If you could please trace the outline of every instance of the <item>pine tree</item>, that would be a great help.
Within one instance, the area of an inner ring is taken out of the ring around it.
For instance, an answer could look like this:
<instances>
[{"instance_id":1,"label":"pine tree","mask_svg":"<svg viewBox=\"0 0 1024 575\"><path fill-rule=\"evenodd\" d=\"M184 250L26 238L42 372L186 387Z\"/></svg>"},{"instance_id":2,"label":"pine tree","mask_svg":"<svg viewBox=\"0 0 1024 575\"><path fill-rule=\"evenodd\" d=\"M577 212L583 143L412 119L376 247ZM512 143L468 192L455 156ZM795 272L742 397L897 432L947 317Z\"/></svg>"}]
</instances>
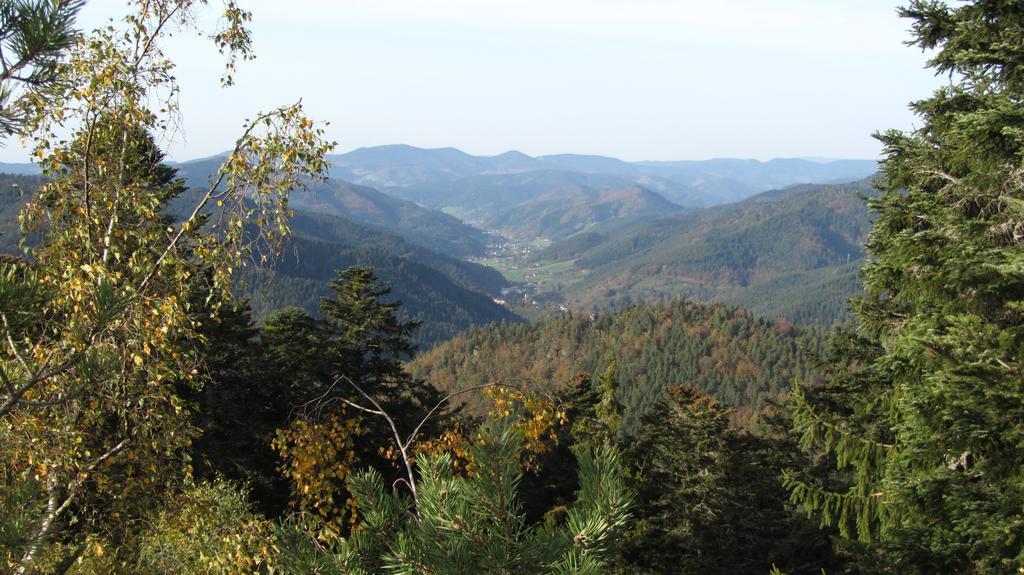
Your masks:
<instances>
[{"instance_id":1,"label":"pine tree","mask_svg":"<svg viewBox=\"0 0 1024 575\"><path fill-rule=\"evenodd\" d=\"M390 485L373 469L354 476L348 481L362 515L360 526L351 536L328 545L313 541L299 526L285 524L278 534L282 565L285 573L356 574L385 573L431 573L450 575L477 573L596 575L607 573L616 544L616 536L625 525L630 499L616 448L607 445L578 451L580 486L575 500L559 524L528 525L517 500L517 487L522 476L521 453L523 438L513 427L492 419L483 426L472 443L472 459L487 463L468 476L457 473L448 454L418 456L418 494L415 501L402 490Z\"/></svg>"},{"instance_id":2,"label":"pine tree","mask_svg":"<svg viewBox=\"0 0 1024 575\"><path fill-rule=\"evenodd\" d=\"M790 476L793 497L845 532L886 550L896 573L1005 573L1024 569L1024 389L1021 385L1024 334L1024 104L1024 9L1019 2L977 1L949 6L942 2L918 0L900 12L912 21L913 45L933 51L929 66L950 80L927 99L911 104L923 125L911 133L892 131L879 135L886 152L878 185L883 194L870 205L878 215L867 246L871 257L862 270L866 294L855 303L856 333L837 336L825 386L800 389L795 393L796 427L806 447L833 456L847 489L831 490Z\"/></svg>"},{"instance_id":3,"label":"pine tree","mask_svg":"<svg viewBox=\"0 0 1024 575\"><path fill-rule=\"evenodd\" d=\"M48 89L60 81L59 65L78 36L74 26L78 13L85 3L84 0L7 0L0 4L0 138L24 132L28 122L25 116L26 107L31 99L47 99Z\"/></svg>"}]
</instances>

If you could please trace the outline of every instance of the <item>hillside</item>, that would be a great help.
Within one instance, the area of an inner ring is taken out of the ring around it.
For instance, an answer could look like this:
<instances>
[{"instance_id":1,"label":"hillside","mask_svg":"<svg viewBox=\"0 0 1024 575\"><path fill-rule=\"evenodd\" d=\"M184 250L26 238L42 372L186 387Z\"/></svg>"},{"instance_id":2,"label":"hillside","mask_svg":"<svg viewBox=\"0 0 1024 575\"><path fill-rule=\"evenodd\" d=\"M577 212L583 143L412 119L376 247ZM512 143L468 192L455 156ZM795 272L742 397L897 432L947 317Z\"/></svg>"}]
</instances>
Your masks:
<instances>
[{"instance_id":1,"label":"hillside","mask_svg":"<svg viewBox=\"0 0 1024 575\"><path fill-rule=\"evenodd\" d=\"M356 265L368 265L377 269L379 277L392 286L394 298L403 302L404 317L425 322L414 338L420 346L429 346L471 326L497 321L521 321L516 315L494 302L488 294L497 294L509 283L493 269L442 254L392 234L336 216L295 210L291 223L294 238L272 270L257 271L249 269L241 278L242 295L251 298L254 315L260 318L284 306L298 306L316 314L320 298L328 294L327 285L337 270ZM19 233L17 215L25 200L40 183L38 176L0 174L0 253L17 254ZM403 202L377 194L368 194L370 198L383 197L383 204Z\"/></svg>"},{"instance_id":2,"label":"hillside","mask_svg":"<svg viewBox=\"0 0 1024 575\"><path fill-rule=\"evenodd\" d=\"M333 179L292 193L289 200L290 205L310 212L342 216L349 219L399 236L409 241L455 257L466 257L479 256L485 253L489 240L484 232L460 221L453 216L384 194L372 188L357 185L338 179Z\"/></svg>"},{"instance_id":3,"label":"hillside","mask_svg":"<svg viewBox=\"0 0 1024 575\"><path fill-rule=\"evenodd\" d=\"M633 185L627 188L602 190L583 188L574 188L550 191L539 197L514 208L500 212L487 221L486 227L512 237L556 239L567 237L593 226L612 221L633 219L675 212L682 209L661 196L642 187Z\"/></svg>"},{"instance_id":4,"label":"hillside","mask_svg":"<svg viewBox=\"0 0 1024 575\"><path fill-rule=\"evenodd\" d=\"M684 212L666 217L588 231L552 245L535 256L534 266L550 266L553 262L571 266L572 284L558 293L573 310L601 309L678 296L744 305L756 313L771 317L786 317L792 321L830 323L844 317L844 301L857 291L856 272L870 224L864 194L872 193L868 180L847 185L801 186L765 193L736 204Z\"/></svg>"},{"instance_id":5,"label":"hillside","mask_svg":"<svg viewBox=\"0 0 1024 575\"><path fill-rule=\"evenodd\" d=\"M601 372L612 358L618 365L619 399L626 406L625 426L631 428L668 386L691 385L738 409L737 417L742 423L768 399L786 390L792 382L810 377L812 372L800 350L817 350L820 333L797 329L786 322L767 322L737 308L677 301L671 303L638 306L593 317L567 314L534 324L475 327L415 359L408 369L447 392L505 378L524 378L553 390L565 385L578 372Z\"/></svg>"},{"instance_id":6,"label":"hillside","mask_svg":"<svg viewBox=\"0 0 1024 575\"><path fill-rule=\"evenodd\" d=\"M565 238L588 227L608 221L669 213L681 209L660 195L619 176L545 170L513 174L476 176L447 182L424 183L402 188L389 189L389 193L424 205L449 212L474 225L520 240L532 240L538 238Z\"/></svg>"},{"instance_id":7,"label":"hillside","mask_svg":"<svg viewBox=\"0 0 1024 575\"><path fill-rule=\"evenodd\" d=\"M320 298L329 294L327 285L338 270L353 266L373 266L379 278L391 287L394 300L402 301L402 318L422 321L423 325L413 337L416 344L427 347L448 338L470 326L499 321L521 321L515 314L494 302L489 294L497 294L507 283L499 274L490 268L452 258L394 236L336 216L296 211L291 221L293 236L284 256L277 261L273 270L260 272L250 271L246 278L245 294L251 298L254 315L259 318L285 306L297 306L317 315Z\"/></svg>"},{"instance_id":8,"label":"hillside","mask_svg":"<svg viewBox=\"0 0 1024 575\"><path fill-rule=\"evenodd\" d=\"M411 242L454 257L470 257L483 255L489 242L485 232L466 224L451 216L381 192L369 187L354 184L334 176L329 181L313 183L306 190L295 190L290 194L289 205L309 212L340 216L403 238ZM207 185L209 176L217 171L223 158L216 156L174 165L193 188L201 189Z\"/></svg>"}]
</instances>

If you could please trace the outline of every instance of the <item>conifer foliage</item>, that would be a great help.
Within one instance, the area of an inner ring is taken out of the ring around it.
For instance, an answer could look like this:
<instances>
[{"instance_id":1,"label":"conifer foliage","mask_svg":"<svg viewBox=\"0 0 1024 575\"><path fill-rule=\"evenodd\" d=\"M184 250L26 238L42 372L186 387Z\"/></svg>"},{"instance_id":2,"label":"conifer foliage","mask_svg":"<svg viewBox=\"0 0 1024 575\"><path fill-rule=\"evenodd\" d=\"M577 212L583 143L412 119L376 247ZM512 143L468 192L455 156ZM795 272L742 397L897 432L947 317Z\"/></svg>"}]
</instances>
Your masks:
<instances>
[{"instance_id":1,"label":"conifer foliage","mask_svg":"<svg viewBox=\"0 0 1024 575\"><path fill-rule=\"evenodd\" d=\"M866 292L856 303L857 332L837 336L826 386L799 390L795 396L796 426L807 448L833 455L848 490L824 490L790 476L793 496L850 535L879 544L898 573L1004 573L1024 569L1024 389L1020 384L1024 331L1024 20L1024 5L1014 1L980 1L956 4L919 0L900 11L912 22L913 44L931 52L930 66L949 81L929 98L912 104L923 125L913 132L888 131L878 136L885 147L880 197L871 203L878 216L867 246L871 257L862 270Z\"/></svg>"},{"instance_id":2,"label":"conifer foliage","mask_svg":"<svg viewBox=\"0 0 1024 575\"><path fill-rule=\"evenodd\" d=\"M23 133L29 125L25 113L31 101L50 98L49 90L60 80L59 65L63 57L79 36L74 27L77 16L85 0L5 0L0 6L0 137Z\"/></svg>"},{"instance_id":3,"label":"conifer foliage","mask_svg":"<svg viewBox=\"0 0 1024 575\"><path fill-rule=\"evenodd\" d=\"M625 527L630 499L617 449L607 444L577 450L580 482L576 499L560 523L527 524L516 493L523 473L520 461L524 440L516 428L496 418L485 423L472 441L471 458L484 464L468 475L460 475L453 466L450 454L423 455L416 458L419 475L416 500L401 490L392 489L374 469L353 476L348 483L363 517L359 530L330 547L311 541L301 528L285 525L279 531L281 562L287 573L358 574L383 573L433 573L451 575L471 573L518 573L592 575L608 573L617 535Z\"/></svg>"}]
</instances>

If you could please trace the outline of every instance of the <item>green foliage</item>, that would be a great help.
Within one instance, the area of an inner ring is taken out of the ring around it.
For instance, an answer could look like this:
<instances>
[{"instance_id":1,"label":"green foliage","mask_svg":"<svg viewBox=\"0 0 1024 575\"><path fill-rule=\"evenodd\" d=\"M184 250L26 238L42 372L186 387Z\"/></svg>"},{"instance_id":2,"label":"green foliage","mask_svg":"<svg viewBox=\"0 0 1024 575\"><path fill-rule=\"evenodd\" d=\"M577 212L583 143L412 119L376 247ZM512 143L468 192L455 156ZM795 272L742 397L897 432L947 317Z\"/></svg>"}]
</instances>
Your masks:
<instances>
[{"instance_id":1,"label":"green foliage","mask_svg":"<svg viewBox=\"0 0 1024 575\"><path fill-rule=\"evenodd\" d=\"M818 532L813 524L797 515L789 505L779 475L782 467L793 463L794 448L779 438L759 437L729 429L729 409L688 387L670 389L660 403L645 415L635 441L627 451L627 460L636 475L634 484L638 492L635 523L627 533L619 567L623 574L764 574L775 563L793 573L817 574L818 567L832 561L828 535Z\"/></svg>"},{"instance_id":2,"label":"green foliage","mask_svg":"<svg viewBox=\"0 0 1024 575\"><path fill-rule=\"evenodd\" d=\"M358 423L360 412L347 409L352 402L365 403L363 393L378 404L374 408L391 413L403 438L440 399L435 389L407 375L402 363L416 352L410 339L418 324L399 319L399 303L388 300L390 290L378 280L371 268L359 267L339 271L332 285L333 297L321 300L322 319L316 319L297 309L283 310L269 319L262 331L262 341L275 374L276 401L291 408L287 417L276 424L284 429L295 416L290 431L278 433L274 446L283 459L281 469L292 482L293 501L300 509L313 511L334 522L346 517L346 477L355 467L371 465L395 479L397 468L387 454L394 433L385 420L371 416ZM425 428L426 433L436 429L436 420Z\"/></svg>"},{"instance_id":3,"label":"green foliage","mask_svg":"<svg viewBox=\"0 0 1024 575\"><path fill-rule=\"evenodd\" d=\"M475 460L488 463L469 476L457 475L447 454L418 457L418 496L415 502L402 491L389 488L378 473L371 470L352 477L349 483L362 515L360 530L328 547L314 543L293 527L285 526L280 534L282 562L287 573L437 573L441 574L488 573L540 573L591 574L606 573L617 533L624 527L630 500L617 451L608 445L578 452L581 479L579 492L563 523L556 525L527 526L515 494L520 480L522 439L513 428L494 420L484 425L471 449Z\"/></svg>"},{"instance_id":4,"label":"green foliage","mask_svg":"<svg viewBox=\"0 0 1024 575\"><path fill-rule=\"evenodd\" d=\"M4 478L3 487L0 491L0 567L13 572L19 560L32 541L32 533L40 511L39 507L42 500L42 490L39 482L28 474L23 474L12 478Z\"/></svg>"},{"instance_id":5,"label":"green foliage","mask_svg":"<svg viewBox=\"0 0 1024 575\"><path fill-rule=\"evenodd\" d=\"M871 257L862 269L866 294L855 303L859 339L847 339L833 359L832 375L821 389L810 386L796 395L796 426L806 446L833 456L849 488L832 491L791 478L794 498L882 550L894 573L1007 573L1024 566L1024 474L1024 396L1019 382L1024 344L1020 305L1024 298L1022 230L1024 135L1020 100L1024 90L1024 14L1017 2L968 2L950 6L942 2L914 1L901 13L912 20L913 44L931 51L931 67L951 80L927 99L911 104L923 125L912 133L889 131L879 136L885 147L880 197L871 203L878 217L867 245Z\"/></svg>"},{"instance_id":6,"label":"green foliage","mask_svg":"<svg viewBox=\"0 0 1024 575\"><path fill-rule=\"evenodd\" d=\"M612 361L596 382L588 374L578 374L556 395L555 402L560 418L553 440L547 449L537 454L528 472L524 474L519 490L526 519L530 523L543 520L549 523L556 523L564 519L564 515L579 487L579 478L573 451L592 448L607 444L621 446L619 425L623 409L616 399L615 365Z\"/></svg>"},{"instance_id":7,"label":"green foliage","mask_svg":"<svg viewBox=\"0 0 1024 575\"><path fill-rule=\"evenodd\" d=\"M271 551L271 525L251 511L246 491L221 480L198 484L171 498L145 522L139 541L137 572L159 573L169 575L257 573L266 572L274 560Z\"/></svg>"},{"instance_id":8,"label":"green foliage","mask_svg":"<svg viewBox=\"0 0 1024 575\"><path fill-rule=\"evenodd\" d=\"M199 269L206 269L212 310L229 297L234 269L273 251L287 235L287 191L323 174L328 143L296 104L258 115L249 122L209 188L189 195L153 141L177 119L174 64L161 50L167 29L195 30L201 2L154 0L130 3L127 16L71 43L45 95L23 98L24 128L46 180L20 213L24 234L40 234L24 262L0 272L0 330L6 344L0 352L0 491L17 490L25 481L37 484L36 517L14 569L19 574L65 569L87 548L97 557L105 547L129 548L133 532L127 527L140 519L162 492L187 480L186 450L195 432L177 387L199 383L196 322L189 311ZM230 63L248 54L247 14L229 1L213 38ZM189 202L190 208L180 219L167 218L166 207L174 198ZM79 3L47 2L45 10L68 10ZM2 9L18 10L38 3L7 2ZM254 242L245 226L261 230ZM32 33L49 34L43 23Z\"/></svg>"},{"instance_id":9,"label":"green foliage","mask_svg":"<svg viewBox=\"0 0 1024 575\"><path fill-rule=\"evenodd\" d=\"M222 477L237 483L247 485L252 499L262 513L268 516L279 516L287 507L288 482L277 472L278 458L271 445L278 429L286 426L297 398L290 388L297 374L286 370L292 366L274 363L253 322L248 306L241 302L221 307L215 316L210 314L209 306L203 304L204 296L199 290L193 300L193 312L200 320L204 383L200 389L190 386L180 386L178 392L191 403L194 424L202 433L191 444L191 464L195 478L211 482Z\"/></svg>"}]
</instances>

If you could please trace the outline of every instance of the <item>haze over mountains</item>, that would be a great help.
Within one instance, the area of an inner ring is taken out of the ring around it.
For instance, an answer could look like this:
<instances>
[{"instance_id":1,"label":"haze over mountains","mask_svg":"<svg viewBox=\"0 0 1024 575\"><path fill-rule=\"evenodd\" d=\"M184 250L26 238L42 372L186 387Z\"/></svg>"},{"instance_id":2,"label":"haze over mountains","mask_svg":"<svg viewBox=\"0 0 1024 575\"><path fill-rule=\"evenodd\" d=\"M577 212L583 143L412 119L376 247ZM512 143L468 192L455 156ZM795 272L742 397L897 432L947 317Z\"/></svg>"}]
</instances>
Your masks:
<instances>
[{"instance_id":1,"label":"haze over mountains","mask_svg":"<svg viewBox=\"0 0 1024 575\"><path fill-rule=\"evenodd\" d=\"M800 159L627 162L615 158L569 154L533 157L514 151L495 156L474 156L452 148L426 149L396 145L361 149L332 156L331 180L292 193L294 238L273 272L249 272L247 292L258 317L290 304L314 312L336 270L353 265L371 265L393 287L407 317L424 321L418 342L430 346L470 326L497 321L514 322L531 309L600 310L680 296L742 305L763 316L824 324L843 317L843 301L857 290L856 272L869 222L862 195L871 191L865 178L877 169L876 161ZM16 210L25 198L4 188L0 208L4 250L16 249ZM196 190L204 186L223 158L215 157L175 164L181 174ZM35 165L0 165L6 173L32 174ZM37 181L23 177L4 179L5 187ZM482 261L499 270L465 260Z\"/></svg>"},{"instance_id":2,"label":"haze over mountains","mask_svg":"<svg viewBox=\"0 0 1024 575\"><path fill-rule=\"evenodd\" d=\"M846 160L774 159L766 162L744 159L727 159L629 162L606 156L567 154L532 157L515 150L495 156L474 156L453 148L425 149L404 145L389 145L357 149L351 152L329 157L333 164L332 175L358 184L381 188L403 187L426 182L454 181L462 178L550 170L591 174L617 174L635 178L658 177L700 189L712 181L732 185L740 185L756 192L797 183L828 183L863 178L877 170L877 162L869 160Z\"/></svg>"},{"instance_id":3,"label":"haze over mountains","mask_svg":"<svg viewBox=\"0 0 1024 575\"><path fill-rule=\"evenodd\" d=\"M473 156L453 148L425 149L402 145L363 148L331 157L333 177L375 188L388 194L456 215L463 220L523 240L539 235L550 238L565 237L600 222L674 210L651 196L651 192L681 207L707 207L741 200L761 192L800 183L838 183L864 178L877 171L877 162L868 160L839 160L775 159L764 163L756 160L718 159L699 161L626 162L612 157L568 154L534 157L514 151L495 156ZM595 204L602 193L617 190L614 199L605 198L603 207L589 214L579 214L579 203ZM523 220L548 222L524 227Z\"/></svg>"}]
</instances>

